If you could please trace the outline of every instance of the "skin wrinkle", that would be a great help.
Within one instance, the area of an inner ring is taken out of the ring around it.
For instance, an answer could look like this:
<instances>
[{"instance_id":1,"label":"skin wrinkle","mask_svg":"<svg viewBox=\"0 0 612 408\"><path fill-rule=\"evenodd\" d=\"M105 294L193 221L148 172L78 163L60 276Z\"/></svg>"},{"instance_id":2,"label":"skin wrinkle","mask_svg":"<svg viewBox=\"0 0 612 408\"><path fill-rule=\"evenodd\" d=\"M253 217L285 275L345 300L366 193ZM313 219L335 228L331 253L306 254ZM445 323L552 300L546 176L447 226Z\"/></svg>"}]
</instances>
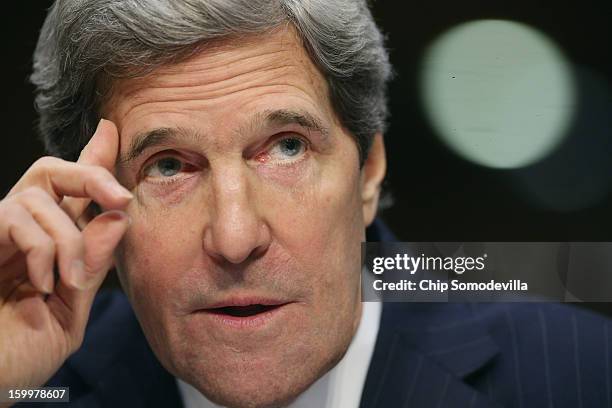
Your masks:
<instances>
[{"instance_id":1,"label":"skin wrinkle","mask_svg":"<svg viewBox=\"0 0 612 408\"><path fill-rule=\"evenodd\" d=\"M158 74L167 75L180 74L194 70L205 71L207 76L206 81L216 82L233 79L235 76L230 75L225 77L230 67L235 65L239 66L257 60L261 60L263 66L270 57L277 57L284 58L281 56L290 53L285 44L281 44L280 49L264 50L253 48L239 55L227 55L226 52L250 45L256 45L257 41L245 42L236 43L230 39L229 40L219 41L215 48L208 48L205 50L209 58L205 61L197 59L192 59L176 65L169 65L161 67L157 70ZM184 82L184 78L168 77L162 78L162 83L167 83L175 87L181 87ZM261 38L270 38L264 34L257 37ZM292 65L290 59L285 65ZM275 46L274 41L269 44ZM235 75L242 75L245 73L238 73ZM215 78L215 74L220 75Z\"/></svg>"},{"instance_id":2,"label":"skin wrinkle","mask_svg":"<svg viewBox=\"0 0 612 408\"><path fill-rule=\"evenodd\" d=\"M158 103L177 102L193 102L197 103L206 100L212 100L232 96L245 90L261 88L266 89L261 93L269 93L268 88L275 87L281 88L284 87L289 87L292 85L280 82L278 83L268 83L264 85L254 85L246 83L241 83L236 85L235 89L228 90L220 89L216 93L206 94L208 95L204 98L198 96L205 90L192 89L193 96L188 93L184 92L177 93L173 98L164 93L164 97L157 100ZM131 111L135 110L145 104L150 103L145 97L139 96L138 99L142 99L142 102L131 105L128 111L124 112L121 116L125 117L130 115ZM165 87L156 87L148 89L152 90L156 89L158 91L165 90ZM197 110L202 109L198 106L192 109ZM304 90L297 87L300 91L304 92Z\"/></svg>"},{"instance_id":3,"label":"skin wrinkle","mask_svg":"<svg viewBox=\"0 0 612 408\"><path fill-rule=\"evenodd\" d=\"M310 61L293 31L274 33L245 45L236 44L213 56L204 51L169 74L159 70L143 80L124 80L115 85L114 98L106 104L105 115L116 123L122 140L120 155L124 156L135 136L159 127L192 129L199 140L169 142L162 148L187 152L198 164L190 174L180 172L171 184L158 184L138 176L141 166L160 151L157 147L121 167L117 179L136 194L127 210L133 222L120 245L117 258L118 274L154 353L170 372L191 384L216 403L238 407L269 407L289 402L337 363L346 351L360 320L360 243L365 237L365 227L372 219L376 202L362 195L381 180L382 174L363 178L355 139L339 126L328 97L325 81ZM256 330L238 331L214 324L201 309L236 294L265 296L291 302L268 324ZM297 67L284 74L285 86L269 86L270 78L247 64L238 65L248 86L236 93L222 81L210 84L210 78L194 67L210 66L206 60L240 60L241 53L268 55L259 67L264 70L290 61ZM332 142L323 150L322 141L300 126L251 126L260 115L279 109L310 112L327 128ZM295 158L282 156L279 163L253 160L257 153L275 146L277 133L287 129L309 140L313 146ZM190 102L167 99L168 88L148 88L175 76L173 83L194 83ZM223 89L224 93L211 99L210 89ZM124 98L123 88L139 90ZM282 45L283 52L268 52Z\"/></svg>"},{"instance_id":4,"label":"skin wrinkle","mask_svg":"<svg viewBox=\"0 0 612 408\"><path fill-rule=\"evenodd\" d=\"M149 115L157 113L162 114L170 114L190 116L191 111L196 112L200 112L205 108L190 108L184 104L181 104L181 110L173 109L168 107L164 104L163 106L157 107L153 107L147 112L143 115ZM292 97L301 101L308 103L309 107L315 108L310 99L305 98L301 96L292 95ZM137 121L141 118L139 113L133 113L131 119L133 121ZM275 92L263 92L261 93L269 96L273 95L278 93ZM277 94L285 94L288 92L286 90ZM317 115L320 117L325 117L328 115ZM124 162L127 160L124 158L119 161ZM260 95L259 91L255 96L259 96ZM253 90L260 87L252 87ZM122 153L121 156L125 156ZM189 112L184 112L186 110ZM237 134L240 136L240 133Z\"/></svg>"},{"instance_id":5,"label":"skin wrinkle","mask_svg":"<svg viewBox=\"0 0 612 408\"><path fill-rule=\"evenodd\" d=\"M238 73L226 79L221 79L224 83L216 88L213 86L216 82L210 85L208 89L203 86L194 86L194 83L185 82L180 84L166 83L162 83L152 86L146 86L149 90L153 91L168 90L175 90L177 95L177 99L171 98L167 100L189 100L188 96L192 93L197 95L202 92L211 92L211 99L218 95L223 95L227 92L238 92L249 87L250 84L241 80L242 77L252 75L252 72L244 72ZM282 66L262 69L254 66L253 71L258 71L259 75L263 78L271 80L278 79L281 73L286 73L292 69L298 69L292 64L287 64ZM122 98L128 97L132 97L138 93L140 89L126 93L126 95L121 95ZM225 91L226 88L232 89L232 85L238 89ZM288 85L279 82L277 85ZM254 83L258 82L257 79L251 81ZM265 85L275 85L274 83L269 83ZM185 94L185 99L181 98Z\"/></svg>"},{"instance_id":6,"label":"skin wrinkle","mask_svg":"<svg viewBox=\"0 0 612 408\"><path fill-rule=\"evenodd\" d=\"M158 85L147 83L148 77L142 78L133 78L119 81L110 89L109 100L114 97L127 98L133 98L135 94L139 92L143 85L150 89L173 87L174 88L187 88L191 86L193 81L189 78L186 82L184 78L175 76L191 70L201 71L202 75L201 79L212 84L235 79L250 72L244 72L230 73L235 66L241 67L253 60L262 60L262 64L266 63L269 57L279 56L290 52L281 41L281 49L261 50L256 48L250 49L242 55L227 55L227 51L237 48L236 44L231 39L215 42L207 52L210 58L205 61L201 61L197 59L191 59L179 64L163 66L156 70ZM237 43L245 46L256 44L257 39L266 38L266 34L262 34L255 37L256 40ZM285 64L270 69L288 68L295 65L290 57ZM253 65L252 71L263 68L259 65ZM114 95L120 89L121 95Z\"/></svg>"},{"instance_id":7,"label":"skin wrinkle","mask_svg":"<svg viewBox=\"0 0 612 408\"><path fill-rule=\"evenodd\" d=\"M298 86L293 85L272 83L263 85L256 85L228 92L223 95L209 95L196 99L175 97L177 98L157 98L157 104L166 104L172 102L186 102L181 105L180 111L165 107L158 108L160 112L170 112L179 113L184 110L189 111L200 111L206 108L206 104L201 103L204 101L212 101L216 99L221 103L224 98L230 97L247 89L252 91L257 90L259 95L286 94L289 88L294 88L305 94L306 90ZM126 112L121 112L119 115L124 118L131 114L135 110L151 102L149 101L143 101L131 105ZM311 105L311 100L295 94L294 97L299 98ZM111 99L108 105L113 105L115 99ZM339 123L335 119L334 123Z\"/></svg>"},{"instance_id":8,"label":"skin wrinkle","mask_svg":"<svg viewBox=\"0 0 612 408\"><path fill-rule=\"evenodd\" d=\"M321 121L306 111L271 110L257 115L245 125L241 125L234 133L239 138L241 134L256 133L276 133L273 129L285 129L285 132L291 132L293 128L304 127L309 139L316 138L321 142L318 150L319 154L328 151L332 145L332 141L329 135L329 129L323 125ZM147 132L137 134L133 139L125 155L118 160L118 165L124 167L128 166L130 161L135 160L147 150L155 148L160 151L163 146L168 147L174 143L180 144L184 143L189 144L198 143L202 138L211 136L201 135L198 129L189 129L182 127L175 128L160 128ZM253 148L260 148L260 145Z\"/></svg>"},{"instance_id":9,"label":"skin wrinkle","mask_svg":"<svg viewBox=\"0 0 612 408\"><path fill-rule=\"evenodd\" d=\"M168 75L185 73L192 69L201 72L198 80L213 86L218 83L221 88L227 87L224 81L256 72L260 74L272 70L279 70L279 66L264 68L270 57L286 56L281 66L284 71L293 68L299 75L300 67L306 67L308 84L316 92L317 96L329 103L329 93L325 81L316 81L320 74L307 57L301 52L296 56L295 50L297 35L291 28L289 36L283 34L280 40L274 40L269 43L271 47L280 44L280 49L265 50L251 49L245 46L252 44L257 44L262 35L256 36L254 41L241 42L247 50L247 57L228 55L236 46L233 42L220 42L216 44L210 56L212 61L189 60L181 64L164 67L158 70L155 81L151 82L151 77L138 78L118 81L111 89L109 95L109 100L105 106L112 106L116 98L136 101L143 98L144 102L130 104L130 110L138 108L142 103L147 103L146 95L137 95L145 88L150 91L165 90L168 86L175 87L188 87L193 83L193 79L167 79ZM254 59L263 59L262 64L253 66L246 72L232 73L231 68L235 66L242 67ZM294 83L268 82L260 86L264 88L272 86L293 86L303 93L308 94L309 90ZM166 93L161 99L156 95L158 102L183 101L191 100L185 94L183 89L175 97L166 99ZM280 81L280 76L273 76L269 80ZM131 111L118 113L123 117L127 116ZM220 95L207 95L206 99L212 99ZM209 90L205 89L199 89L203 93ZM273 33L283 33L275 29ZM199 91L196 86L193 92ZM335 116L334 122L339 123Z\"/></svg>"},{"instance_id":10,"label":"skin wrinkle","mask_svg":"<svg viewBox=\"0 0 612 408\"><path fill-rule=\"evenodd\" d=\"M252 72L241 72L231 73L233 64L229 64L223 68L218 76L212 75L205 66L201 66L198 64L193 64L191 70L203 72L207 81L211 81L210 86L222 81L232 83L239 82L240 78L247 76ZM155 90L170 88L176 89L182 91L192 88L195 82L189 81L183 79L177 80L169 79L159 80L157 85L147 87L150 89ZM258 71L263 74L268 74L277 71L285 71L292 68L297 69L297 65L290 63L268 68L263 68L263 64L260 66L253 66L252 71ZM131 97L139 91L136 89L122 92L122 97ZM159 72L156 74L169 75L179 75L190 70L180 71L175 72ZM247 61L241 60L241 65L247 63ZM272 55L277 53L267 53ZM259 56L265 56L265 53Z\"/></svg>"}]
</instances>

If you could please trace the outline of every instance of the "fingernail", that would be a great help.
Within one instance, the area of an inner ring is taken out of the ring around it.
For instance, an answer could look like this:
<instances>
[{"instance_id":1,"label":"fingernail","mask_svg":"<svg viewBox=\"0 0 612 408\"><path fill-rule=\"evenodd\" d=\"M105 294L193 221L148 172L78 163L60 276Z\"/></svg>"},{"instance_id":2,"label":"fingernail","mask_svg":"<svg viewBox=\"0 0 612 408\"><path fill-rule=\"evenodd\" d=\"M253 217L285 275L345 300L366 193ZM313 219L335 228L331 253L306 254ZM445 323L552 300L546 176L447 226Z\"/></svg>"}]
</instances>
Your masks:
<instances>
[{"instance_id":1,"label":"fingernail","mask_svg":"<svg viewBox=\"0 0 612 408\"><path fill-rule=\"evenodd\" d=\"M110 210L112 211L107 211L104 213L106 217L109 217L117 221L124 220L126 220L128 224L128 228L132 223L132 219L126 212L119 210Z\"/></svg>"},{"instance_id":2,"label":"fingernail","mask_svg":"<svg viewBox=\"0 0 612 408\"><path fill-rule=\"evenodd\" d=\"M98 123L94 132L90 138L88 142L80 152L78 160L80 160L84 155L87 150L88 150L90 142L93 138L93 136L97 134L101 126L103 121L105 121L105 119L100 119L100 121Z\"/></svg>"},{"instance_id":3,"label":"fingernail","mask_svg":"<svg viewBox=\"0 0 612 408\"><path fill-rule=\"evenodd\" d=\"M96 129L96 131L94 133L98 131L100 128L105 119L101 118L98 123Z\"/></svg>"},{"instance_id":4,"label":"fingernail","mask_svg":"<svg viewBox=\"0 0 612 408\"><path fill-rule=\"evenodd\" d=\"M53 293L54 287L54 279L52 271L51 273L46 274L43 280L42 285L42 290L43 290L45 294L49 294Z\"/></svg>"},{"instance_id":5,"label":"fingernail","mask_svg":"<svg viewBox=\"0 0 612 408\"><path fill-rule=\"evenodd\" d=\"M87 289L87 284L86 273L83 261L78 259L77 260L73 260L70 268L69 275L69 281L72 286L80 290L84 290Z\"/></svg>"},{"instance_id":6,"label":"fingernail","mask_svg":"<svg viewBox=\"0 0 612 408\"><path fill-rule=\"evenodd\" d=\"M116 182L112 181L107 182L107 184L108 189L112 192L112 194L120 198L127 199L132 199L133 197L132 193L128 190Z\"/></svg>"},{"instance_id":7,"label":"fingernail","mask_svg":"<svg viewBox=\"0 0 612 408\"><path fill-rule=\"evenodd\" d=\"M100 129L102 124L104 121L104 119L100 119L93 134L92 135L92 139L93 137L93 136L97 134ZM91 137L90 140L91 142Z\"/></svg>"}]
</instances>

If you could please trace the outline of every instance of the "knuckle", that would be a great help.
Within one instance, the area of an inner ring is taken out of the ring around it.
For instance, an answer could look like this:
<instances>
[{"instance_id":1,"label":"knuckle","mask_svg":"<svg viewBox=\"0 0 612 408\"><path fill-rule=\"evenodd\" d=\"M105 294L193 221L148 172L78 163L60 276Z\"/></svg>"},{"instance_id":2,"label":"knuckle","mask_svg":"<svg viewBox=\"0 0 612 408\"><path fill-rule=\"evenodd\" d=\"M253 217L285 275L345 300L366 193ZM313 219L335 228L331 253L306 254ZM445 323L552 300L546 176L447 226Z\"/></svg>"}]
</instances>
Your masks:
<instances>
[{"instance_id":1,"label":"knuckle","mask_svg":"<svg viewBox=\"0 0 612 408\"><path fill-rule=\"evenodd\" d=\"M31 199L39 201L44 200L46 201L49 197L48 193L40 187L36 186L30 186L20 193L18 193L27 199Z\"/></svg>"},{"instance_id":2,"label":"knuckle","mask_svg":"<svg viewBox=\"0 0 612 408\"><path fill-rule=\"evenodd\" d=\"M58 244L64 247L69 249L74 252L80 253L84 251L84 245L81 233L75 228L71 228L65 232L59 240Z\"/></svg>"},{"instance_id":3,"label":"knuckle","mask_svg":"<svg viewBox=\"0 0 612 408\"><path fill-rule=\"evenodd\" d=\"M91 166L92 176L95 178L101 181L105 181L110 179L114 177L113 176L111 172L107 169L101 166L93 165Z\"/></svg>"},{"instance_id":4,"label":"knuckle","mask_svg":"<svg viewBox=\"0 0 612 408\"><path fill-rule=\"evenodd\" d=\"M33 165L32 164L31 169L44 170L45 170L56 165L63 160L60 159L52 156L43 156L35 161Z\"/></svg>"},{"instance_id":5,"label":"knuckle","mask_svg":"<svg viewBox=\"0 0 612 408\"><path fill-rule=\"evenodd\" d=\"M6 222L15 222L15 218L21 213L19 209L20 207L12 200L14 199L7 198L0 203L0 219Z\"/></svg>"},{"instance_id":6,"label":"knuckle","mask_svg":"<svg viewBox=\"0 0 612 408\"><path fill-rule=\"evenodd\" d=\"M53 257L55 253L56 249L56 245L54 241L49 237L45 235L41 235L34 244L32 251L39 255L47 257Z\"/></svg>"}]
</instances>

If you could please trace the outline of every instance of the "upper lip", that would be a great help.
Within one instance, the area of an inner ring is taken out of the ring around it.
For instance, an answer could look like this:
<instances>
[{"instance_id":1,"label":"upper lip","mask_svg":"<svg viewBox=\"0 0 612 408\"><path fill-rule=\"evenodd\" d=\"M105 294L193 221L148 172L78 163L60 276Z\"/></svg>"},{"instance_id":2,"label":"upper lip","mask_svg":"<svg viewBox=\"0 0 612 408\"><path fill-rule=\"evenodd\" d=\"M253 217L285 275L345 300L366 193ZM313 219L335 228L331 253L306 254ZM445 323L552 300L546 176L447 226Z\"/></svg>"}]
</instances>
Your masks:
<instances>
[{"instance_id":1,"label":"upper lip","mask_svg":"<svg viewBox=\"0 0 612 408\"><path fill-rule=\"evenodd\" d=\"M204 310L221 308L228 307L237 307L254 305L275 306L280 306L291 302L279 299L264 297L259 297L255 296L253 297L229 297L217 302L211 304L204 308Z\"/></svg>"}]
</instances>

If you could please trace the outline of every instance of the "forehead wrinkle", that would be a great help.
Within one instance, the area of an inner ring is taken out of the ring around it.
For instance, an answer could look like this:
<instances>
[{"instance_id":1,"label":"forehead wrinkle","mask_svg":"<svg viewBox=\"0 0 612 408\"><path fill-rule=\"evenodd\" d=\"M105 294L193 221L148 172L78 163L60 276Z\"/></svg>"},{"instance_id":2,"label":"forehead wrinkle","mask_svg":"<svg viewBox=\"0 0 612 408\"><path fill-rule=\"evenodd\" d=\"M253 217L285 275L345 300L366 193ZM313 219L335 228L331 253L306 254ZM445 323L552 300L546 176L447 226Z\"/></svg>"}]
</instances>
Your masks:
<instances>
[{"instance_id":1,"label":"forehead wrinkle","mask_svg":"<svg viewBox=\"0 0 612 408\"><path fill-rule=\"evenodd\" d=\"M309 95L304 85L294 79L300 75L291 76L292 70L299 71L298 67L291 63L264 69L254 68L246 72L237 73L225 81L195 84L192 81L191 85L185 83L180 86L167 86L151 83L141 88L132 83L131 90L115 94L114 101L120 98L124 101L130 101L122 112L118 112L119 116L125 118L133 111L146 104L155 103L193 101L199 100L204 101L226 96L230 96L242 91L267 87L282 86L293 87ZM244 76L254 76L248 80L243 79ZM114 104L112 98L107 105Z\"/></svg>"},{"instance_id":2,"label":"forehead wrinkle","mask_svg":"<svg viewBox=\"0 0 612 408\"><path fill-rule=\"evenodd\" d=\"M147 87L146 91L153 91L165 90L163 96L170 96L164 100L184 100L196 96L200 99L210 99L218 96L219 92L234 93L246 89L252 88L254 84L261 82L266 82L262 85L292 85L289 81L283 82L282 79L287 76L291 68L297 68L290 64L278 66L265 69L254 69L250 71L237 74L223 81L187 85L175 86L161 86L151 85ZM135 98L142 99L146 99L146 92L142 96L133 94ZM258 77L245 80L243 76L255 75Z\"/></svg>"},{"instance_id":3,"label":"forehead wrinkle","mask_svg":"<svg viewBox=\"0 0 612 408\"><path fill-rule=\"evenodd\" d=\"M283 58L279 57L275 58L267 58L276 55L285 54L289 52L288 50L275 50L277 51L259 52L247 57L238 55L234 56L231 52L221 53L219 54L225 58L217 63L212 63L209 61L210 55L205 52L196 56L191 60L181 63L175 65L163 66L156 70L152 76L157 76L156 82L160 83L160 86L170 86L174 87L191 86L190 81L183 81L183 74L189 74L195 71L201 72L207 77L206 82L218 82L228 80L242 74L240 71L247 65L252 65L251 71L260 70L267 65L270 65L281 60L292 61L291 57ZM238 74L233 72L238 70Z\"/></svg>"},{"instance_id":4,"label":"forehead wrinkle","mask_svg":"<svg viewBox=\"0 0 612 408\"><path fill-rule=\"evenodd\" d=\"M189 75L193 70L201 71L195 78L198 83L205 82L211 84L217 83L256 71L266 71L266 65L277 65L267 69L286 68L288 72L292 67L305 74L304 78L319 94L327 96L327 84L319 70L312 62L304 47L301 39L292 26L288 25L268 32L239 38L227 38L209 48L203 47L186 60L177 62L173 64L162 65L144 77L137 77L118 79L112 84L106 106L110 105L110 101L114 99L136 99L141 97L143 89L189 88L194 86L194 75ZM262 60L246 72L241 72L251 59L256 62L258 58ZM235 73L234 66L238 67L239 71ZM322 84L317 79L323 79Z\"/></svg>"},{"instance_id":5,"label":"forehead wrinkle","mask_svg":"<svg viewBox=\"0 0 612 408\"><path fill-rule=\"evenodd\" d=\"M244 37L222 39L209 48L201 47L188 59L169 64L162 65L145 76L131 77L115 80L111 88L110 96L132 97L144 88L189 87L193 86L193 80L185 79L195 71L200 71L199 82L217 83L242 74L240 70L253 61L255 66L251 68L246 72L261 70L267 65L277 64L282 58L286 61L282 66L296 65L291 63L297 59L302 61L306 52L294 28L290 26L284 30L277 29L262 33ZM238 67L239 74L232 73L233 67ZM284 57L280 54L291 54Z\"/></svg>"},{"instance_id":6,"label":"forehead wrinkle","mask_svg":"<svg viewBox=\"0 0 612 408\"><path fill-rule=\"evenodd\" d=\"M205 102L210 100L227 98L246 90L253 91L260 90L261 95L284 94L289 94L293 97L301 99L314 108L319 112L320 102L319 100L322 96L317 93L312 94L312 90L308 90L304 85L300 83L280 82L283 78L277 78L277 82L272 82L264 81L263 83L254 85L249 83L245 83L239 84L232 89L222 89L214 93L204 93L198 89L191 92L176 93L175 95L162 94L153 100L149 98L138 98L138 102L133 103L123 112L118 112L121 118L125 118L147 105L159 105L146 114L157 113L166 113L188 111L201 112L206 109ZM161 105L173 102L185 102L185 104L179 107L166 108ZM291 94L290 88L297 89L298 93Z\"/></svg>"},{"instance_id":7,"label":"forehead wrinkle","mask_svg":"<svg viewBox=\"0 0 612 408\"><path fill-rule=\"evenodd\" d=\"M310 104L313 104L312 96L302 87L297 85L279 82L280 83L267 83L256 85L245 86L237 89L227 90L215 94L201 95L193 95L185 93L178 94L174 97L170 97L158 98L154 100L143 100L130 105L127 111L120 113L120 118L125 118L145 105L157 104L162 105L166 103L179 102L186 102L180 107L174 107L170 109L159 106L145 114L150 115L156 113L178 113L185 111L202 112L206 107L202 105L206 101L230 97L247 89L251 91L261 89L261 95L283 94L287 94L287 90L281 88L295 88L309 97L299 97Z\"/></svg>"},{"instance_id":8,"label":"forehead wrinkle","mask_svg":"<svg viewBox=\"0 0 612 408\"><path fill-rule=\"evenodd\" d=\"M204 88L205 87L228 82L232 83L236 82L243 83L242 77L256 73L270 73L281 70L290 71L291 68L298 68L291 60L278 65L277 61L266 61L266 63L250 66L245 72L243 60L243 65L241 70L232 70L225 67L217 78L214 73L205 68L185 69L174 72L164 72L159 70L145 77L118 81L115 86L115 91L114 95L126 98L138 98L143 90L178 89ZM197 72L197 76L193 75Z\"/></svg>"}]
</instances>

